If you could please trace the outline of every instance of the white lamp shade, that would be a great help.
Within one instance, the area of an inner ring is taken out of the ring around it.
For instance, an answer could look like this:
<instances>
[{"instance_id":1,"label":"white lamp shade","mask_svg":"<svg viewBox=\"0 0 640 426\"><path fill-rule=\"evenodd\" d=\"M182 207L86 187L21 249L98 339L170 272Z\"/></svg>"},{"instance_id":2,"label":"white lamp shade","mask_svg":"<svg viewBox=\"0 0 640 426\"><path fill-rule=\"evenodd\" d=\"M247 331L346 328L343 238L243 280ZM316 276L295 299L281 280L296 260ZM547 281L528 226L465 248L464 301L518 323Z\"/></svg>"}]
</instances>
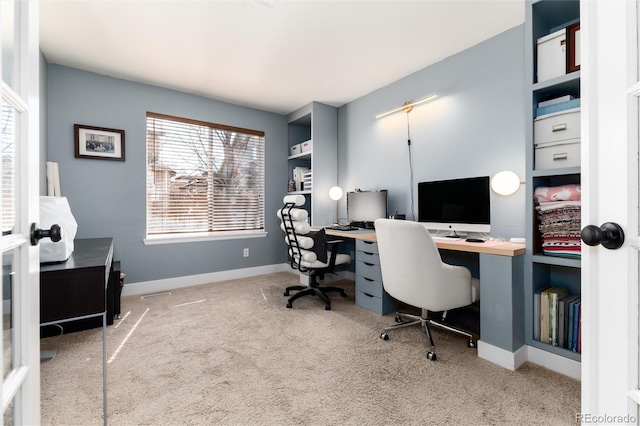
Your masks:
<instances>
[{"instance_id":1,"label":"white lamp shade","mask_svg":"<svg viewBox=\"0 0 640 426\"><path fill-rule=\"evenodd\" d=\"M493 191L501 195L505 195L506 196L514 194L518 189L521 183L518 175L513 172L509 171L501 171L495 175L491 181L491 187Z\"/></svg>"},{"instance_id":2,"label":"white lamp shade","mask_svg":"<svg viewBox=\"0 0 640 426\"><path fill-rule=\"evenodd\" d=\"M329 191L329 195L332 200L337 201L341 199L343 195L343 191L340 187L336 186L333 186Z\"/></svg>"}]
</instances>

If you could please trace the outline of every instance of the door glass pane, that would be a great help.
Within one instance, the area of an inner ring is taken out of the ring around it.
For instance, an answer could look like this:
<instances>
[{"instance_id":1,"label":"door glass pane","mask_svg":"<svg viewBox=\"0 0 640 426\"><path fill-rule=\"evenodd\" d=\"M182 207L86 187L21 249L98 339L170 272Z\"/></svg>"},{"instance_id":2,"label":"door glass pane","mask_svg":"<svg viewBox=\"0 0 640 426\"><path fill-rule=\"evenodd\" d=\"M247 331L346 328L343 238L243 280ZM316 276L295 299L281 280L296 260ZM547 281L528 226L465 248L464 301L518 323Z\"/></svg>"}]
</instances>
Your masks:
<instances>
[{"instance_id":1,"label":"door glass pane","mask_svg":"<svg viewBox=\"0 0 640 426\"><path fill-rule=\"evenodd\" d=\"M14 288L13 288L15 273L15 259L12 251L3 254L2 291L2 301L3 303L1 312L3 316L3 353L2 357L3 361L3 377L6 378L13 366L14 353L13 346L14 340L13 325L14 321L13 316L14 312L13 307L13 296Z\"/></svg>"},{"instance_id":2,"label":"door glass pane","mask_svg":"<svg viewBox=\"0 0 640 426\"><path fill-rule=\"evenodd\" d=\"M15 227L17 196L15 177L16 151L16 122L17 110L10 105L3 99L2 102L2 115L1 119L2 127L2 133L0 137L1 142L0 147L2 166L1 164L2 176L2 205L1 218L2 234L7 235L12 233Z\"/></svg>"},{"instance_id":3,"label":"door glass pane","mask_svg":"<svg viewBox=\"0 0 640 426\"><path fill-rule=\"evenodd\" d=\"M14 1L1 0L0 3L0 25L2 41L2 80L15 91L17 84L14 74L15 64L17 64L17 58L15 57L16 47L14 44L15 18L15 12Z\"/></svg>"}]
</instances>

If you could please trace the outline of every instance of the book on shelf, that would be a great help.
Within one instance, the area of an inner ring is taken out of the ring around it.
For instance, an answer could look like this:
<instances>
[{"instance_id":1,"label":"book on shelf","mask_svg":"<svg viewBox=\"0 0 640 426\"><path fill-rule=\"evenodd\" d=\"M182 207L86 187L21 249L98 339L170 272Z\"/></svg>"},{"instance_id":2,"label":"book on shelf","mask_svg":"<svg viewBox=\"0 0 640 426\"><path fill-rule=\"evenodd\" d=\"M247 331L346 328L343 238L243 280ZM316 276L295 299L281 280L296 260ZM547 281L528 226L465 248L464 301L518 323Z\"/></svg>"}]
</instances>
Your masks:
<instances>
[{"instance_id":1,"label":"book on shelf","mask_svg":"<svg viewBox=\"0 0 640 426\"><path fill-rule=\"evenodd\" d=\"M543 100L539 102L537 106L540 108L560 103L569 101L575 98L573 95L562 95L564 96L559 96L548 99Z\"/></svg>"},{"instance_id":2,"label":"book on shelf","mask_svg":"<svg viewBox=\"0 0 640 426\"><path fill-rule=\"evenodd\" d=\"M540 341L540 320L539 322L540 314L540 293L534 293L534 312L533 331L534 339Z\"/></svg>"},{"instance_id":3,"label":"book on shelf","mask_svg":"<svg viewBox=\"0 0 640 426\"><path fill-rule=\"evenodd\" d=\"M559 298L569 293L567 288L554 288L554 290L549 293L549 321L550 325L549 336L549 344L556 346L558 345L558 330L559 326L558 317L558 312Z\"/></svg>"},{"instance_id":4,"label":"book on shelf","mask_svg":"<svg viewBox=\"0 0 640 426\"><path fill-rule=\"evenodd\" d=\"M309 167L304 167L300 166L298 167L294 167L293 170L293 179L295 182L296 189L297 191L301 191L305 190L304 185L304 173L310 171Z\"/></svg>"},{"instance_id":5,"label":"book on shelf","mask_svg":"<svg viewBox=\"0 0 640 426\"><path fill-rule=\"evenodd\" d=\"M541 291L540 296L540 340L541 342L548 343L549 329L549 292L553 290L553 287L549 287Z\"/></svg>"},{"instance_id":6,"label":"book on shelf","mask_svg":"<svg viewBox=\"0 0 640 426\"><path fill-rule=\"evenodd\" d=\"M574 310L573 331L573 342L571 348L571 350L575 352L579 352L578 339L579 341L579 327L580 321L581 303L578 299L574 306Z\"/></svg>"}]
</instances>

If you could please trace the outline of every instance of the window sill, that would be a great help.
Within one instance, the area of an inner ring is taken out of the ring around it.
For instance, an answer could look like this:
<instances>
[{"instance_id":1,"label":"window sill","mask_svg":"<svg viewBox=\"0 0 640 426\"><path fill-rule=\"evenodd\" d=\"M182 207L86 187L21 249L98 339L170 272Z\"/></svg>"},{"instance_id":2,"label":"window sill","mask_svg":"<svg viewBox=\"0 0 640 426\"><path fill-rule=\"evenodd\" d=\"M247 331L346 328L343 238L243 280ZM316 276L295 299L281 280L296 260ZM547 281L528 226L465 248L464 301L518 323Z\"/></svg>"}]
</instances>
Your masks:
<instances>
[{"instance_id":1,"label":"window sill","mask_svg":"<svg viewBox=\"0 0 640 426\"><path fill-rule=\"evenodd\" d=\"M198 233L178 234L168 234L151 236L143 239L143 244L148 245L173 244L184 243L188 243L208 241L217 241L237 239L262 238L267 236L267 231L226 231L224 232Z\"/></svg>"}]
</instances>

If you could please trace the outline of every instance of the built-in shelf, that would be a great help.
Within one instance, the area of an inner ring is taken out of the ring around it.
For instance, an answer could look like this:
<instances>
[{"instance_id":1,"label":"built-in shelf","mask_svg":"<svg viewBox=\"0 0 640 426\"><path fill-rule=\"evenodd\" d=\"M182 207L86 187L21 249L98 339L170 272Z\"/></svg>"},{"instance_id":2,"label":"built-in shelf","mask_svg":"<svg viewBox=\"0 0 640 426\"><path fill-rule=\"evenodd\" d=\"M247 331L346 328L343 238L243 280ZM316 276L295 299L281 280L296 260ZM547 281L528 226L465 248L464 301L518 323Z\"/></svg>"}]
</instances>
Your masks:
<instances>
[{"instance_id":1,"label":"built-in shelf","mask_svg":"<svg viewBox=\"0 0 640 426\"><path fill-rule=\"evenodd\" d=\"M566 258L557 256L549 256L541 254L533 254L532 259L533 263L552 265L569 267L580 268L581 266L581 259L570 258Z\"/></svg>"},{"instance_id":2,"label":"built-in shelf","mask_svg":"<svg viewBox=\"0 0 640 426\"><path fill-rule=\"evenodd\" d=\"M571 295L581 295L581 258L553 256L543 254L541 237L538 229L539 221L534 200L534 192L537 187L571 184L581 184L581 167L569 167L549 169L536 169L535 159L534 128L535 111L540 101L559 96L570 95L580 99L580 70L545 80L541 82L536 82L538 61L543 59L538 57L538 39L580 21L580 0L526 0L525 25L526 88L527 92L526 110L527 172L526 205L527 217L525 265L525 341L528 345L555 355L580 362L581 357L580 353L536 340L534 332L540 319L535 314L535 294L549 287L562 287L567 289Z\"/></svg>"},{"instance_id":3,"label":"built-in shelf","mask_svg":"<svg viewBox=\"0 0 640 426\"><path fill-rule=\"evenodd\" d=\"M312 156L312 151L307 151L309 152L305 152L294 155L288 157L288 160L294 160L298 159L299 160L306 160L310 161Z\"/></svg>"}]
</instances>

